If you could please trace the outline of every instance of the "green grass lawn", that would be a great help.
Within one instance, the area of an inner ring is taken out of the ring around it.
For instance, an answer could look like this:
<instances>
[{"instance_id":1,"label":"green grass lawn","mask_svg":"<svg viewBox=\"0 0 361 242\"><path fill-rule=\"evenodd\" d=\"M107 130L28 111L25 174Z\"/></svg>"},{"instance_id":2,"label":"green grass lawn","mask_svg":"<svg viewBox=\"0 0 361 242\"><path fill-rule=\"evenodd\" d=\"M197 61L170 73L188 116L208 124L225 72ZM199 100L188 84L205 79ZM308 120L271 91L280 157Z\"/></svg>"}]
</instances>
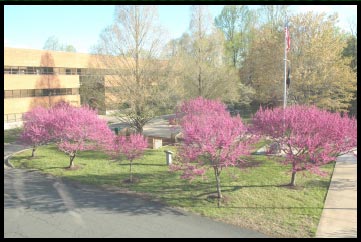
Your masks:
<instances>
[{"instance_id":1,"label":"green grass lawn","mask_svg":"<svg viewBox=\"0 0 361 242\"><path fill-rule=\"evenodd\" d=\"M121 182L129 177L129 163L126 159L119 161L112 161L103 153L94 151L82 152L75 158L75 164L81 167L77 170L63 169L69 165L69 158L64 154L58 151L53 145L38 148L35 158L29 159L31 151L26 151L14 156L11 161L17 168L34 168L43 172L90 184L116 186L128 190L146 194L171 206L178 207L208 217L245 228L252 229L274 237L314 237L319 221L334 165L334 162L321 168L329 173L327 177L320 177L306 173L297 175L297 189L291 189L282 185L289 183L291 177L288 167L283 166L278 162L283 158L257 155L252 156L248 165L244 169L232 168L223 171L221 175L221 183L222 193L225 198L219 209L217 205L217 201L208 197L216 191L214 174L211 170L204 178L197 178L190 183L179 178L179 173L170 173L166 164L164 150L169 149L175 151L175 147L164 147L158 150L147 150L143 159L134 161L133 176L139 179L138 183L130 184Z\"/></svg>"},{"instance_id":2,"label":"green grass lawn","mask_svg":"<svg viewBox=\"0 0 361 242\"><path fill-rule=\"evenodd\" d=\"M12 143L16 141L19 137L22 130L22 128L13 128L15 129L4 130L4 143Z\"/></svg>"}]
</instances>

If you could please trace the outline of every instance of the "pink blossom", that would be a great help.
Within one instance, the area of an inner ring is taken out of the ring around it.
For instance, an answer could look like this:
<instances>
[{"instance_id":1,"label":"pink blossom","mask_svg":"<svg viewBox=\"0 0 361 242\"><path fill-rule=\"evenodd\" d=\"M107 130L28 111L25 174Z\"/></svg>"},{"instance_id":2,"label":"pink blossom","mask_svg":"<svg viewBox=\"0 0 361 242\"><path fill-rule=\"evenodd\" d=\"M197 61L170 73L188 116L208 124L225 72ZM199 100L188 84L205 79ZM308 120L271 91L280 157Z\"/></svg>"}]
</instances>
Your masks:
<instances>
[{"instance_id":1,"label":"pink blossom","mask_svg":"<svg viewBox=\"0 0 361 242\"><path fill-rule=\"evenodd\" d=\"M144 152L148 145L147 139L142 135L140 134L132 134L128 137L124 136L113 136L113 141L107 145L108 153L114 158L118 157L122 154L126 156L130 163L130 180L132 183L132 164L133 160L134 160L141 157L144 153Z\"/></svg>"},{"instance_id":2,"label":"pink blossom","mask_svg":"<svg viewBox=\"0 0 361 242\"><path fill-rule=\"evenodd\" d=\"M181 178L188 179L192 179L198 175L203 175L207 168L214 168L217 183L217 188L218 196L221 197L219 178L222 169L231 166L236 166L241 161L240 156L249 153L249 150L246 135L247 129L240 117L231 117L224 104L219 101L209 100L200 97L183 103L178 110L177 116L178 116L184 137L184 141L179 149L179 158L177 163L172 166L171 170L183 170Z\"/></svg>"},{"instance_id":3,"label":"pink blossom","mask_svg":"<svg viewBox=\"0 0 361 242\"><path fill-rule=\"evenodd\" d=\"M76 107L64 102L60 102L49 109L41 108L36 108L24 116L24 131L22 135L22 140L27 143L37 146L51 141L56 143L59 149L70 156L70 166L73 166L73 160L79 151L105 148L112 138L112 133L107 125L106 121L101 119L97 116L96 112L87 106L83 107Z\"/></svg>"},{"instance_id":4,"label":"pink blossom","mask_svg":"<svg viewBox=\"0 0 361 242\"><path fill-rule=\"evenodd\" d=\"M52 122L52 118L50 113L48 109L41 107L36 107L30 111L25 114L23 118L24 125L23 126L23 130L20 136L20 142L21 142L27 145L31 145L33 149L32 156L34 156L37 147L45 144L51 141L53 138L49 132L49 128Z\"/></svg>"},{"instance_id":5,"label":"pink blossom","mask_svg":"<svg viewBox=\"0 0 361 242\"><path fill-rule=\"evenodd\" d=\"M335 160L337 156L348 152L357 146L357 123L355 119L347 117L343 117L338 113L331 113L325 110L321 110L314 106L293 105L286 108L261 109L254 115L252 125L253 123L252 131L256 133L271 137L275 141L279 143L281 148L286 155L285 164L292 164L292 171L295 173L299 171L308 170L313 173L321 175L326 173L320 171L319 167Z\"/></svg>"}]
</instances>

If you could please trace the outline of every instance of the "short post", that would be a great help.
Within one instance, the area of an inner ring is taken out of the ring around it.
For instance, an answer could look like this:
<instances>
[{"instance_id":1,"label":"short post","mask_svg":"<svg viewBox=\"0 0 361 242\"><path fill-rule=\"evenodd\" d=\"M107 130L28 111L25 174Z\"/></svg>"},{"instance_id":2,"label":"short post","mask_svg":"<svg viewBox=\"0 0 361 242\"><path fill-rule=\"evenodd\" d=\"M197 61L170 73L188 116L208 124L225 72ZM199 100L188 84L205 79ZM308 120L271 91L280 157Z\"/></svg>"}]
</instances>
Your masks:
<instances>
[{"instance_id":1,"label":"short post","mask_svg":"<svg viewBox=\"0 0 361 242\"><path fill-rule=\"evenodd\" d=\"M172 164L172 156L173 152L171 151L165 150L167 151L163 151L166 153L166 162L168 166Z\"/></svg>"}]
</instances>

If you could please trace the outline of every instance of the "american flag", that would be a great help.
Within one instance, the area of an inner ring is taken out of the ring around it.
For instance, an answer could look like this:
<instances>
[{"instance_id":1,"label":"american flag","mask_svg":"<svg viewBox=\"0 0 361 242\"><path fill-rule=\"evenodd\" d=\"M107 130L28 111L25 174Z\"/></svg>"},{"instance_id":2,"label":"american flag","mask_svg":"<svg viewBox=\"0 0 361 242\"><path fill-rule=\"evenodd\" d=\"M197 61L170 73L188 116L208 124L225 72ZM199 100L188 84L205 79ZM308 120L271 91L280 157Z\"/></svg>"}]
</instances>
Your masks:
<instances>
[{"instance_id":1,"label":"american flag","mask_svg":"<svg viewBox=\"0 0 361 242\"><path fill-rule=\"evenodd\" d=\"M288 22L286 22L285 27L285 38L287 45L286 50L289 51L290 49L290 42L291 42L289 30L288 26Z\"/></svg>"}]
</instances>

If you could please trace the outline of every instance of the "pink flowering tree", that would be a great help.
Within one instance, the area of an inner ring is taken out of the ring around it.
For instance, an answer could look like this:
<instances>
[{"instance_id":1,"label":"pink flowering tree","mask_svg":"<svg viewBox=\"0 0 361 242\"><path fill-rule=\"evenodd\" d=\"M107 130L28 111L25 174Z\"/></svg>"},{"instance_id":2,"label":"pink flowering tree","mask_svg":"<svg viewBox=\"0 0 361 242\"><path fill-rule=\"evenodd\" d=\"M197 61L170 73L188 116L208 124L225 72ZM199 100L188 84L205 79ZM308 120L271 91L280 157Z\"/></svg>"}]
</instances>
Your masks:
<instances>
[{"instance_id":1,"label":"pink flowering tree","mask_svg":"<svg viewBox=\"0 0 361 242\"><path fill-rule=\"evenodd\" d=\"M189 101L182 104L178 113L178 117L181 113L180 122L183 134L184 141L178 151L180 159L171 166L172 171L180 170L184 172L180 178L191 179L198 175L203 175L207 169L213 169L216 182L218 202L218 207L222 196L220 175L223 169L229 166L235 166L244 160L239 159L241 155L249 154L249 145L245 136L247 130L240 117L231 117L224 104L219 101L205 99L200 97Z\"/></svg>"},{"instance_id":2,"label":"pink flowering tree","mask_svg":"<svg viewBox=\"0 0 361 242\"><path fill-rule=\"evenodd\" d=\"M124 139L122 135L117 135L113 133L110 139L104 150L109 156L111 159L116 160L120 158L122 153L121 152L121 143L123 142L123 138Z\"/></svg>"},{"instance_id":3,"label":"pink flowering tree","mask_svg":"<svg viewBox=\"0 0 361 242\"><path fill-rule=\"evenodd\" d=\"M146 138L143 135L139 134L132 134L129 136L116 136L114 142L115 143L114 148L119 150L120 152L118 153L125 155L127 159L128 159L130 163L130 178L129 180L131 184L133 182L132 169L132 164L134 160L139 158L143 156L144 152L147 147L148 143Z\"/></svg>"},{"instance_id":4,"label":"pink flowering tree","mask_svg":"<svg viewBox=\"0 0 361 242\"><path fill-rule=\"evenodd\" d=\"M69 168L74 168L74 159L79 151L101 149L107 146L113 134L109 128L106 121L99 118L96 112L89 107L74 107L67 105L60 105L53 108L52 111L55 116L53 123L53 131L57 139L57 145L60 150L69 155L70 161Z\"/></svg>"},{"instance_id":5,"label":"pink flowering tree","mask_svg":"<svg viewBox=\"0 0 361 242\"><path fill-rule=\"evenodd\" d=\"M23 121L24 122L23 126L23 130L20 136L20 142L32 147L32 153L31 157L35 157L35 152L38 146L45 144L51 141L53 137L49 134L49 128L51 124L51 116L49 110L45 108L41 107L37 107L24 114Z\"/></svg>"},{"instance_id":6,"label":"pink flowering tree","mask_svg":"<svg viewBox=\"0 0 361 242\"><path fill-rule=\"evenodd\" d=\"M347 117L343 117L338 113L331 113L327 111L321 110L314 106L305 106L297 105L290 106L283 110L283 108L265 109L261 109L254 115L252 123L253 124L252 131L269 137L278 143L280 148L285 154L285 159L284 164L292 164L292 176L290 185L295 186L296 176L297 172L306 170L319 175L325 175L319 168L319 167L335 160L337 156L350 152L357 146L357 123L355 119Z\"/></svg>"}]
</instances>

